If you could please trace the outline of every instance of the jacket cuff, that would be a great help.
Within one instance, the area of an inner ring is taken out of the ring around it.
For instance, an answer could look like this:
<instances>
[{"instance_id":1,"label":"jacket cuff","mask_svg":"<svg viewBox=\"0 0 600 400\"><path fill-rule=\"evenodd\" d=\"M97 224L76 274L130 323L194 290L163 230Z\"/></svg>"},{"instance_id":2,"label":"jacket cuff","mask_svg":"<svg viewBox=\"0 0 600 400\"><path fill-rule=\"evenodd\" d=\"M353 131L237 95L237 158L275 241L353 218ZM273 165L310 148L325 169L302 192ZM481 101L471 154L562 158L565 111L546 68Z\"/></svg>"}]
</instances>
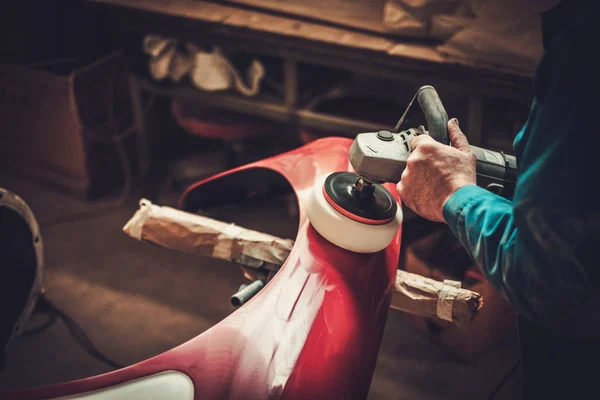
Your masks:
<instances>
[{"instance_id":1,"label":"jacket cuff","mask_svg":"<svg viewBox=\"0 0 600 400\"><path fill-rule=\"evenodd\" d=\"M459 189L453 194L452 194L443 207L443 216L447 224L453 232L457 231L460 224L464 223L464 216L462 216L463 212L467 206L482 197L490 196L494 196L492 193L476 185L468 185Z\"/></svg>"}]
</instances>

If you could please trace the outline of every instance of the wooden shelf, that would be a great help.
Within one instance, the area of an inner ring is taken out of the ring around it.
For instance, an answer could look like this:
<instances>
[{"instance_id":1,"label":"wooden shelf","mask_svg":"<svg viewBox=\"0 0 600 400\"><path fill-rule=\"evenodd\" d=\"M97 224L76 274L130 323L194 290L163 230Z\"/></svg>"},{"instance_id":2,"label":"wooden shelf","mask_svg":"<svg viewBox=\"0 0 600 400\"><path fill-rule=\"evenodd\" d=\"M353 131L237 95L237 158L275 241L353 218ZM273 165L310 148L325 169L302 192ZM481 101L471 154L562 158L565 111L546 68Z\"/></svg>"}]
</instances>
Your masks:
<instances>
[{"instance_id":1,"label":"wooden shelf","mask_svg":"<svg viewBox=\"0 0 600 400\"><path fill-rule=\"evenodd\" d=\"M385 129L390 131L394 126L385 126L367 121L361 121L343 117L328 115L305 109L298 109L279 103L276 99L260 96L246 98L234 93L216 93L203 91L187 85L182 85L166 87L135 75L130 74L130 82L140 90L163 96L174 98L186 98L215 107L256 116L284 123L296 123L302 126L336 132L342 136L353 137L362 132Z\"/></svg>"},{"instance_id":2,"label":"wooden shelf","mask_svg":"<svg viewBox=\"0 0 600 400\"><path fill-rule=\"evenodd\" d=\"M249 98L233 93L209 93L188 85L166 86L153 82L148 78L132 75L132 98L138 136L138 149L142 174L148 168L150 160L148 140L141 102L141 92L146 91L169 97L189 98L216 107L266 118L292 126L299 125L350 137L362 132L384 129L391 130L392 126L380 126L376 123L320 113L304 108L299 104L299 86L298 65L311 65L367 78L384 80L414 88L427 84L435 86L440 93L455 94L468 99L468 119L465 124L471 144L480 145L486 142L483 126L485 119L483 101L490 94L499 99L509 99L520 106L528 107L530 102L532 74L494 66L450 61L437 52L434 44L391 37L373 32L332 24L324 24L288 15L279 15L233 4L237 0L227 0L222 3L196 0L87 0L92 10L105 13L118 20L124 30L145 34L158 34L184 42L201 40L230 52L242 52L260 57L273 57L282 61L283 69L282 85L283 97L277 98L260 95Z\"/></svg>"},{"instance_id":3,"label":"wooden shelf","mask_svg":"<svg viewBox=\"0 0 600 400\"><path fill-rule=\"evenodd\" d=\"M157 34L194 41L197 37L228 49L292 59L296 61L346 70L362 74L408 82L421 82L450 90L483 95L492 92L496 95L514 99L529 95L533 73L515 70L505 67L454 61L450 61L435 50L435 45L427 42L387 37L376 33L362 32L343 27L329 26L313 22L204 1L186 0L88 0L91 8L106 13L119 20L124 28L140 32Z\"/></svg>"}]
</instances>

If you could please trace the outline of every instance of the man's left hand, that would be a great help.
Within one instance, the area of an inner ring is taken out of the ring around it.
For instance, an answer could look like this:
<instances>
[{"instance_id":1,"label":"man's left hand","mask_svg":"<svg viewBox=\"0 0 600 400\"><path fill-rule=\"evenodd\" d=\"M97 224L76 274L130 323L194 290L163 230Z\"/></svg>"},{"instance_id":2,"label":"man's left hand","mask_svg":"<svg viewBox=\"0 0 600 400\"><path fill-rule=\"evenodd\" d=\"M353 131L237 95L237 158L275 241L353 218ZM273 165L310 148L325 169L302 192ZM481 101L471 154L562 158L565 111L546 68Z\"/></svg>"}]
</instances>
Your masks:
<instances>
[{"instance_id":1,"label":"man's left hand","mask_svg":"<svg viewBox=\"0 0 600 400\"><path fill-rule=\"evenodd\" d=\"M476 184L476 158L470 147L466 138L459 127L457 119L453 119L448 122L448 130L451 146L439 143L427 135L421 135L414 138L411 142L412 151L407 160L407 165L397 186L397 190L404 204L416 213L422 217L435 222L445 222L443 216L443 207L452 194L463 186Z\"/></svg>"}]
</instances>

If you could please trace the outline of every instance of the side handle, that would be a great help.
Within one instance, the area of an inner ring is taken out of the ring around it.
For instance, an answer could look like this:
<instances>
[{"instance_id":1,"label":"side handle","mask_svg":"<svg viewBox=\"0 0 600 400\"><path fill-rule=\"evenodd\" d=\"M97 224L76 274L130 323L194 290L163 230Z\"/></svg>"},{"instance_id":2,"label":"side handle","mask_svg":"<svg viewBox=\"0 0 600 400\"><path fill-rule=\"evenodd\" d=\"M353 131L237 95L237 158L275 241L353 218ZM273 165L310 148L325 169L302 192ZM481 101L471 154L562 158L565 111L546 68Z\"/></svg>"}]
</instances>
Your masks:
<instances>
[{"instance_id":1,"label":"side handle","mask_svg":"<svg viewBox=\"0 0 600 400\"><path fill-rule=\"evenodd\" d=\"M447 130L448 116L440 98L435 88L429 85L427 85L420 88L417 95L418 101L427 121L427 128L430 136L438 142L448 145L449 143L449 139Z\"/></svg>"}]
</instances>

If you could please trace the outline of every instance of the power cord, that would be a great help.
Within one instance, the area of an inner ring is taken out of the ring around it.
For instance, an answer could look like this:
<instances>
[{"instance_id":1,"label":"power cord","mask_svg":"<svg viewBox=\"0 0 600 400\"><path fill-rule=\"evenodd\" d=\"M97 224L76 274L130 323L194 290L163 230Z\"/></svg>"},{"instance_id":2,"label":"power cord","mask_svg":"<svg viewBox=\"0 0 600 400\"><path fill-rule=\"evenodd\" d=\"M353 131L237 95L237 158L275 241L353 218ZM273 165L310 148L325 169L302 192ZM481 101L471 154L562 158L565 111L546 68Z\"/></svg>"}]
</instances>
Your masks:
<instances>
[{"instance_id":1,"label":"power cord","mask_svg":"<svg viewBox=\"0 0 600 400\"><path fill-rule=\"evenodd\" d=\"M508 380L514 373L521 362L523 358L519 357L516 362L513 366L507 373L494 389L487 398L487 400L493 400L493 399L497 394L504 386Z\"/></svg>"},{"instance_id":2,"label":"power cord","mask_svg":"<svg viewBox=\"0 0 600 400\"><path fill-rule=\"evenodd\" d=\"M42 295L38 300L35 312L50 314L48 320L39 326L23 332L20 337L29 337L44 332L53 326L57 319L61 319L68 329L74 340L89 354L96 359L116 369L122 368L125 366L114 361L98 350L85 332L68 314L51 302L46 296Z\"/></svg>"},{"instance_id":3,"label":"power cord","mask_svg":"<svg viewBox=\"0 0 600 400\"><path fill-rule=\"evenodd\" d=\"M44 332L53 327L58 319L58 315L54 313L50 313L47 320L43 323L38 326L34 327L22 332L19 336L25 338L33 336Z\"/></svg>"}]
</instances>

